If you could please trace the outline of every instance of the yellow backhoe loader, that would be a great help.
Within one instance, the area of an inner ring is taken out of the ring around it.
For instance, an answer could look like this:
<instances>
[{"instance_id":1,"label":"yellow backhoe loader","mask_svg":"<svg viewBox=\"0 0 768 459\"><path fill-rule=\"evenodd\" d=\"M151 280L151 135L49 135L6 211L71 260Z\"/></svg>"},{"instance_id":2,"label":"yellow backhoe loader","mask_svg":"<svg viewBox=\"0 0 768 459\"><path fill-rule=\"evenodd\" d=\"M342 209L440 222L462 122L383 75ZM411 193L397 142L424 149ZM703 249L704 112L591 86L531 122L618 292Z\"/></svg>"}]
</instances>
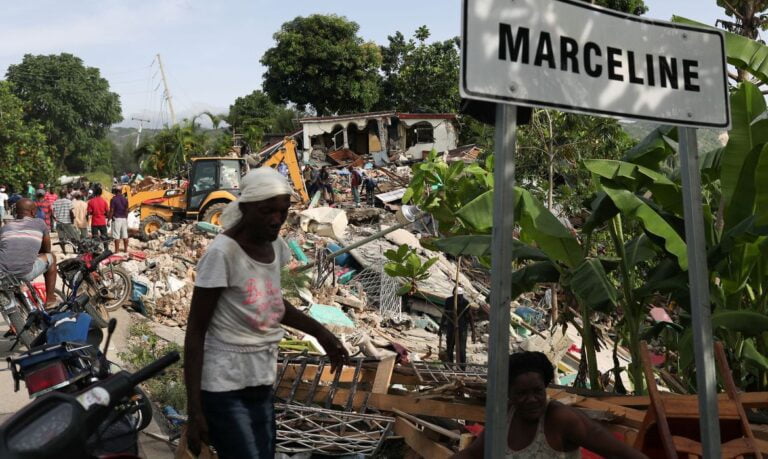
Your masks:
<instances>
[{"instance_id":1,"label":"yellow backhoe loader","mask_svg":"<svg viewBox=\"0 0 768 459\"><path fill-rule=\"evenodd\" d=\"M166 223L198 220L220 225L220 217L226 205L239 197L240 179L250 170L245 158L219 157L192 157L188 183L178 188L142 192L129 197L129 208L140 205L140 237L145 238L159 229ZM282 161L288 167L289 179L298 198L303 202L309 202L309 197L303 181L296 151L296 142L291 138L286 137L282 144L269 154L257 160L257 167L277 167Z\"/></svg>"}]
</instances>

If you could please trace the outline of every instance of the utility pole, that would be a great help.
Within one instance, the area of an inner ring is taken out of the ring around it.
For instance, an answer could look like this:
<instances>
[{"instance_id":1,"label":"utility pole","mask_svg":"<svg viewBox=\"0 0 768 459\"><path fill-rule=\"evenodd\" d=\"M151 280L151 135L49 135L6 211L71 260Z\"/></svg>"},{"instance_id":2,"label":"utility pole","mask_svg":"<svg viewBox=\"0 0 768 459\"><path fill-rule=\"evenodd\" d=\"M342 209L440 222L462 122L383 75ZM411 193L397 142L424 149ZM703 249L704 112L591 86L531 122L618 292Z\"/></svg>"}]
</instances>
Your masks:
<instances>
[{"instance_id":1,"label":"utility pole","mask_svg":"<svg viewBox=\"0 0 768 459\"><path fill-rule=\"evenodd\" d=\"M150 120L143 119L134 117L130 118L139 123L137 136L136 139L135 148L138 149L140 142L141 132L142 134L143 123L150 123Z\"/></svg>"},{"instance_id":2,"label":"utility pole","mask_svg":"<svg viewBox=\"0 0 768 459\"><path fill-rule=\"evenodd\" d=\"M169 89L163 65L159 52L156 56L158 62L162 80L163 80L164 90L164 95L168 104L169 110L171 117L172 125L176 125L176 120L175 113L173 108L171 95Z\"/></svg>"}]
</instances>

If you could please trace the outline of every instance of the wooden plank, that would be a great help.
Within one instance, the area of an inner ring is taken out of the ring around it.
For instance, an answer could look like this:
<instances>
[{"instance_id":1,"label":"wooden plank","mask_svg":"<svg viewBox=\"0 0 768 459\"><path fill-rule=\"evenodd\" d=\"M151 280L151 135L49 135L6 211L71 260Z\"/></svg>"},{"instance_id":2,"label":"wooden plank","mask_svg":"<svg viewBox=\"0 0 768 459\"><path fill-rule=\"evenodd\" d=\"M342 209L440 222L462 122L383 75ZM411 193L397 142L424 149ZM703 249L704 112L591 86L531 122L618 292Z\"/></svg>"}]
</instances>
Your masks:
<instances>
[{"instance_id":1,"label":"wooden plank","mask_svg":"<svg viewBox=\"0 0 768 459\"><path fill-rule=\"evenodd\" d=\"M594 410L604 411L609 413L617 418L616 422L630 427L637 428L641 427L646 412L616 405L614 405L588 398L585 398L571 406L575 407Z\"/></svg>"},{"instance_id":2,"label":"wooden plank","mask_svg":"<svg viewBox=\"0 0 768 459\"><path fill-rule=\"evenodd\" d=\"M392 376L391 384L400 384L406 386L417 386L423 384L419 381L418 377L412 374L404 374L399 371L395 371Z\"/></svg>"},{"instance_id":3,"label":"wooden plank","mask_svg":"<svg viewBox=\"0 0 768 459\"><path fill-rule=\"evenodd\" d=\"M397 416L394 427L394 432L398 435L402 436L408 446L422 457L432 459L446 459L453 456L454 452L448 448L427 438L425 434L416 426L405 419Z\"/></svg>"},{"instance_id":4,"label":"wooden plank","mask_svg":"<svg viewBox=\"0 0 768 459\"><path fill-rule=\"evenodd\" d=\"M649 396L608 396L596 396L591 398L611 404L637 408L646 408L650 402ZM763 409L768 408L768 392L741 392L740 397L743 407L749 409ZM718 394L718 400L728 400L727 394ZM679 394L672 394L662 393L666 397L672 397L679 396Z\"/></svg>"},{"instance_id":5,"label":"wooden plank","mask_svg":"<svg viewBox=\"0 0 768 459\"><path fill-rule=\"evenodd\" d=\"M480 422L484 421L485 409L484 405L473 405L422 399L418 399L411 397L394 395L369 393L357 390L353 402L353 409L359 410L368 396L368 406L376 408L382 411L391 412L396 408L413 415L425 415L450 419L459 419ZM334 396L333 405L345 405L351 392L347 389L338 388ZM316 402L324 401L328 394L329 387L317 387L314 397ZM286 397L290 394L291 388L290 383L284 382L277 389L277 397ZM302 384L297 388L296 397L301 400L308 396L308 384Z\"/></svg>"},{"instance_id":6,"label":"wooden plank","mask_svg":"<svg viewBox=\"0 0 768 459\"><path fill-rule=\"evenodd\" d=\"M294 381L300 369L300 364L290 364L283 377L283 381ZM350 366L344 366L339 381L343 383L352 382L354 377L355 368ZM309 365L308 363L301 377L305 381L310 381L314 379L317 373L318 365ZM371 381L375 379L376 370L371 368L361 368L360 377L360 381ZM325 365L323 371L320 382L330 382L334 381L335 374L331 373L329 365ZM280 370L277 371L279 375Z\"/></svg>"},{"instance_id":7,"label":"wooden plank","mask_svg":"<svg viewBox=\"0 0 768 459\"><path fill-rule=\"evenodd\" d=\"M373 393L379 393L384 394L388 393L396 360L396 356L392 355L384 358L379 362L371 391Z\"/></svg>"},{"instance_id":8,"label":"wooden plank","mask_svg":"<svg viewBox=\"0 0 768 459\"><path fill-rule=\"evenodd\" d=\"M429 429L434 431L451 439L459 441L461 439L461 435L457 433L436 425L423 420L397 409L394 409L393 412L397 415L413 423Z\"/></svg>"}]
</instances>

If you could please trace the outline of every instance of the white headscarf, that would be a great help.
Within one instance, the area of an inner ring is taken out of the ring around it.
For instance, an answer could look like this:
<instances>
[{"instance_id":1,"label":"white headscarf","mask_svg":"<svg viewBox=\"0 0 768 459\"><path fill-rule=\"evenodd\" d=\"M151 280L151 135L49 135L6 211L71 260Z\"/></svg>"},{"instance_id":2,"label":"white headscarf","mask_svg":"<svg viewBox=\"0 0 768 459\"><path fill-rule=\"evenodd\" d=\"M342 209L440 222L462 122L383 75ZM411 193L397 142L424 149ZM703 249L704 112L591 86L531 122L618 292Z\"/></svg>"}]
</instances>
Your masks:
<instances>
[{"instance_id":1,"label":"white headscarf","mask_svg":"<svg viewBox=\"0 0 768 459\"><path fill-rule=\"evenodd\" d=\"M293 190L283 175L269 167L260 167L249 172L241 181L241 191L238 199L228 204L221 216L222 227L226 230L235 226L243 217L239 207L239 203L244 202L254 202L261 201L282 195L291 195Z\"/></svg>"}]
</instances>

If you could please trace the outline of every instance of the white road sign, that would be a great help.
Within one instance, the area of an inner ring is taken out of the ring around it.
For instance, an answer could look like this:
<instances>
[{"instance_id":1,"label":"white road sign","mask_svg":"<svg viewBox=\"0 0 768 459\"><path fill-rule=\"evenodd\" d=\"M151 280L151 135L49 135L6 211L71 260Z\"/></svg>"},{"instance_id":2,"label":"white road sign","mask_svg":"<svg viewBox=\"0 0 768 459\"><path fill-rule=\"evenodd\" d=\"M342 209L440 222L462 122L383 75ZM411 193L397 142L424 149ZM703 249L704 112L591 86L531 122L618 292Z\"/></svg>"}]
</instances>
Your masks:
<instances>
[{"instance_id":1,"label":"white road sign","mask_svg":"<svg viewBox=\"0 0 768 459\"><path fill-rule=\"evenodd\" d=\"M623 14L576 0L463 0L461 95L466 98L558 109L606 116L637 119L694 127L730 128L730 116L723 34L718 31L697 28Z\"/></svg>"}]
</instances>

